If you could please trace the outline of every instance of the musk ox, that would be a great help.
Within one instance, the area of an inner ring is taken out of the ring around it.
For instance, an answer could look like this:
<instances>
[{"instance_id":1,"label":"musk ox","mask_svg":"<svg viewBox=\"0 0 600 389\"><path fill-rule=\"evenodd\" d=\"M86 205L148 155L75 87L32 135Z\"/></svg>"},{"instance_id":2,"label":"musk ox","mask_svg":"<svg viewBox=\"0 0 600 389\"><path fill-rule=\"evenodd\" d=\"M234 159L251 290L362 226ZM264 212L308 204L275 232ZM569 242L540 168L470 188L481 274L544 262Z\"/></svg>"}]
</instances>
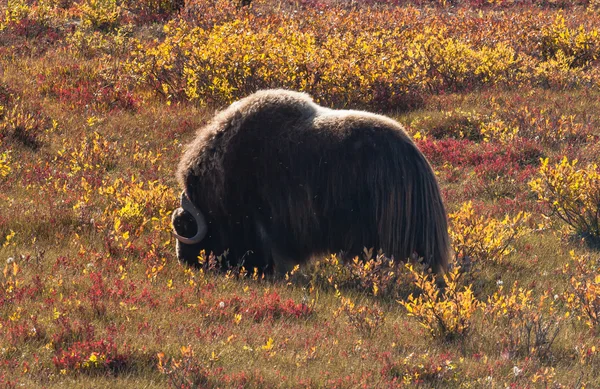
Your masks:
<instances>
[{"instance_id":1,"label":"musk ox","mask_svg":"<svg viewBox=\"0 0 600 389\"><path fill-rule=\"evenodd\" d=\"M258 268L267 272L283 273L317 255L339 253L346 259L359 255L367 248L375 248L398 260L419 257L438 274L447 268L449 249L446 214L435 175L430 165L399 123L387 117L361 111L329 109L318 105L306 94L284 90L262 90L238 101L219 113L204 127L200 129L180 161L177 176L183 190L180 207L173 212L172 222L177 243L177 256L182 263L195 264L200 250L217 255L225 252L225 266L243 264L247 269Z\"/></svg>"}]
</instances>

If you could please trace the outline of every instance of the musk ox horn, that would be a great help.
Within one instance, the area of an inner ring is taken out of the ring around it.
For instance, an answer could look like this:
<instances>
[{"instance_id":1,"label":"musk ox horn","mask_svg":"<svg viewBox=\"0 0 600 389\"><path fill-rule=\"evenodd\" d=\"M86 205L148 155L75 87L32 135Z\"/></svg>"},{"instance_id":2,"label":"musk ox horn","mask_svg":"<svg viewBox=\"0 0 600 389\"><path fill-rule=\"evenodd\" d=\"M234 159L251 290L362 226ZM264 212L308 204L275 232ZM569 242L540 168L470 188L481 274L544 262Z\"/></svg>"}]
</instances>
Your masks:
<instances>
[{"instance_id":1,"label":"musk ox horn","mask_svg":"<svg viewBox=\"0 0 600 389\"><path fill-rule=\"evenodd\" d=\"M207 225L204 217L200 210L191 202L185 193L185 190L181 194L180 201L182 209L187 212L191 214L197 226L197 231L194 237L188 238L180 235L173 229L173 233L177 240L182 243L190 245L199 243L206 236L207 230Z\"/></svg>"}]
</instances>

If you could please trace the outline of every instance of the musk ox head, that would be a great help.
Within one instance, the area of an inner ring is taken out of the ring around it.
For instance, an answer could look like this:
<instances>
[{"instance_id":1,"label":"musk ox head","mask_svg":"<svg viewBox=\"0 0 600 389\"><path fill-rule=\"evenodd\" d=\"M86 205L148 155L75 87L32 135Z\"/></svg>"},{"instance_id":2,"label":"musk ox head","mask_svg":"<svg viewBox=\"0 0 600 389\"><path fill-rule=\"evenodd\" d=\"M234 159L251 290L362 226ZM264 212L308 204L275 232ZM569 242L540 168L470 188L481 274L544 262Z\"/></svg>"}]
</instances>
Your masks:
<instances>
[{"instance_id":1,"label":"musk ox head","mask_svg":"<svg viewBox=\"0 0 600 389\"><path fill-rule=\"evenodd\" d=\"M436 272L445 271L450 253L446 214L435 175L430 165L398 122L386 117L362 111L334 110L319 106L306 94L283 90L263 90L236 102L218 114L200 130L183 155L178 168L178 179L183 189L180 208L174 211L172 220L179 261L195 265L200 250L217 255L227 253L225 265L237 265L282 273L316 255L335 253L351 258L362 253L364 248L375 248L401 261L418 256Z\"/></svg>"}]
</instances>

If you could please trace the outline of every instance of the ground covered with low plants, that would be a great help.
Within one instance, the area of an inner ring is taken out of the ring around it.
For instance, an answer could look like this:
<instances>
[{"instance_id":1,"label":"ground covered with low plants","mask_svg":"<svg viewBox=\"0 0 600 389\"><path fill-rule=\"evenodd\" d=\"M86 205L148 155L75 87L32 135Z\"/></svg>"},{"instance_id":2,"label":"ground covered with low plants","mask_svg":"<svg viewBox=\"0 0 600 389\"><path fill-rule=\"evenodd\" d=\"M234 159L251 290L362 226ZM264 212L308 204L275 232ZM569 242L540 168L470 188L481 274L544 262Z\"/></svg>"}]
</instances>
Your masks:
<instances>
[{"instance_id":1,"label":"ground covered with low plants","mask_svg":"<svg viewBox=\"0 0 600 389\"><path fill-rule=\"evenodd\" d=\"M258 0L241 2L225 0L6 0L0 6L0 387L95 388L358 388L600 388L600 2L596 0L418 0L410 1ZM200 269L183 267L176 260L169 218L180 192L173 174L185 144L217 110L259 88L280 87L309 92L321 105L386 113L402 123L434 166L447 205L454 258L443 289L417 264L405 264L366 249L363 257L345 265L334 256L320 258L278 280L266 279L252 269L236 268L226 273L215 271L218 258L203 252Z\"/></svg>"}]
</instances>

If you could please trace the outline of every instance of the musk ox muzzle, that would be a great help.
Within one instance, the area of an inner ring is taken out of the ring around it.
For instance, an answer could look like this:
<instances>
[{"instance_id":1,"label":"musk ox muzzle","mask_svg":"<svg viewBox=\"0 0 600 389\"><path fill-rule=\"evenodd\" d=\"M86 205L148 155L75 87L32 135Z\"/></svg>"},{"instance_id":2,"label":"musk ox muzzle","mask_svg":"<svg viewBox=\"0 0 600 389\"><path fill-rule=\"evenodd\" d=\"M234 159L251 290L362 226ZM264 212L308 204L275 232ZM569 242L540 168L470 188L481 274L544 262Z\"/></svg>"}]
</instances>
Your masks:
<instances>
[{"instance_id":1,"label":"musk ox muzzle","mask_svg":"<svg viewBox=\"0 0 600 389\"><path fill-rule=\"evenodd\" d=\"M180 197L180 203L181 207L175 210L172 215L173 234L178 241L184 244L193 245L202 241L206 235L207 231L207 227L205 219L202 213L189 199L184 190ZM195 230L196 231L194 235L190 237L183 236Z\"/></svg>"}]
</instances>

